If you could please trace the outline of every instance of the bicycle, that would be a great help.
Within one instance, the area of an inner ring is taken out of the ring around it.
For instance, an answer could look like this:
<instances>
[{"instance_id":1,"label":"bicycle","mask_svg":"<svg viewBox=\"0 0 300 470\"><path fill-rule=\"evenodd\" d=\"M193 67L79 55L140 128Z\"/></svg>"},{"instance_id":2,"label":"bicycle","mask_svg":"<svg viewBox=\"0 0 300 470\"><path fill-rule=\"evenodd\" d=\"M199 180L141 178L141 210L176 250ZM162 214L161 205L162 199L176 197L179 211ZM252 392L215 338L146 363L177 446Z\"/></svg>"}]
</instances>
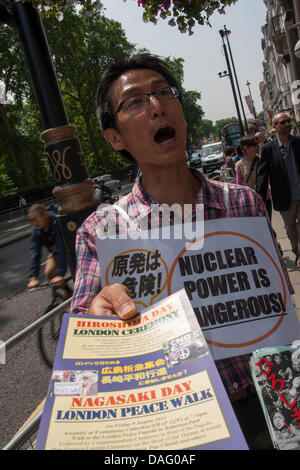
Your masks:
<instances>
[{"instance_id":1,"label":"bicycle","mask_svg":"<svg viewBox=\"0 0 300 470\"><path fill-rule=\"evenodd\" d=\"M59 312L55 314L47 321L43 325L38 331L38 340L39 350L44 361L50 368L52 368L54 361L61 325L62 317L64 312ZM52 300L41 315L44 316L66 301L68 297L71 298L72 294L72 289L68 286L68 282L73 279L69 275L65 280L63 287L56 286L51 284L47 281L28 291L32 291L50 287L52 292Z\"/></svg>"}]
</instances>

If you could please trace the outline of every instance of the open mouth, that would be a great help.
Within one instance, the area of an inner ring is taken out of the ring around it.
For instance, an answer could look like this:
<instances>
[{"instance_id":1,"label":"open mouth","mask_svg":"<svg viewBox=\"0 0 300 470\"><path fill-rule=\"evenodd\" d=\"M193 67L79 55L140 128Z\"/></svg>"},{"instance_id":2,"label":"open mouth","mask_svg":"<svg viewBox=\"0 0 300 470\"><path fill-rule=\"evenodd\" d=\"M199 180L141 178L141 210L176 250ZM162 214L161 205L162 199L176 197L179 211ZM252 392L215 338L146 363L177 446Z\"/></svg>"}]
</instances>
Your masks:
<instances>
[{"instance_id":1,"label":"open mouth","mask_svg":"<svg viewBox=\"0 0 300 470\"><path fill-rule=\"evenodd\" d=\"M165 127L160 129L155 133L154 139L157 143L162 144L163 144L171 140L175 137L175 129L172 127Z\"/></svg>"}]
</instances>

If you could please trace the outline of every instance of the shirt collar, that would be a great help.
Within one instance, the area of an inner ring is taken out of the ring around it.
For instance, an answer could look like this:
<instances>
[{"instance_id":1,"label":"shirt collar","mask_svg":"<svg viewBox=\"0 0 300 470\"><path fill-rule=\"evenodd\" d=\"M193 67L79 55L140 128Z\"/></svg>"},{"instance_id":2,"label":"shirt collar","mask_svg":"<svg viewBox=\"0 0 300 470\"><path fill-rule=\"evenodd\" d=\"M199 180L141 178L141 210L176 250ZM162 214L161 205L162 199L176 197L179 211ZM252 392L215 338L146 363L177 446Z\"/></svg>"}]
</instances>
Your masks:
<instances>
[{"instance_id":1,"label":"shirt collar","mask_svg":"<svg viewBox=\"0 0 300 470\"><path fill-rule=\"evenodd\" d=\"M215 208L213 209L224 210L223 192L222 189L218 183L207 180L199 171L195 170L191 170L192 174L201 182L201 187L198 192L196 198L196 204L203 204ZM157 203L145 190L142 185L140 177L139 177L133 187L132 192L133 198L136 204L141 204L145 205L145 213L150 212L151 204L155 204Z\"/></svg>"},{"instance_id":2,"label":"shirt collar","mask_svg":"<svg viewBox=\"0 0 300 470\"><path fill-rule=\"evenodd\" d=\"M280 149L281 147L285 147L285 146L281 141L277 133L276 136ZM291 134L290 133L289 138L288 147L293 139L293 135Z\"/></svg>"}]
</instances>

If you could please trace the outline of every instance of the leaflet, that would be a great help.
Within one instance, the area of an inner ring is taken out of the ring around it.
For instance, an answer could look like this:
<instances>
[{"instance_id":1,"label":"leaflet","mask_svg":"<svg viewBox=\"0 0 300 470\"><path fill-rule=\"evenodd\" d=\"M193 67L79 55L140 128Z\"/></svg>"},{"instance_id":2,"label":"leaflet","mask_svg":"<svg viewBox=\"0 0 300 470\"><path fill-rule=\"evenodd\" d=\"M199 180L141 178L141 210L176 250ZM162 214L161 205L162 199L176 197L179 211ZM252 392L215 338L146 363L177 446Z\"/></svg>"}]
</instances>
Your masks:
<instances>
[{"instance_id":1,"label":"leaflet","mask_svg":"<svg viewBox=\"0 0 300 470\"><path fill-rule=\"evenodd\" d=\"M244 449L248 448L205 340L185 291L181 290L145 310L130 321L124 321L116 317L101 317L64 314L62 326L46 402L39 430L36 449L113 450Z\"/></svg>"},{"instance_id":2,"label":"leaflet","mask_svg":"<svg viewBox=\"0 0 300 470\"><path fill-rule=\"evenodd\" d=\"M300 450L300 444L300 343L295 342L293 345L264 348L254 351L251 358L250 366L253 379L260 401L262 408L274 447L279 450Z\"/></svg>"}]
</instances>

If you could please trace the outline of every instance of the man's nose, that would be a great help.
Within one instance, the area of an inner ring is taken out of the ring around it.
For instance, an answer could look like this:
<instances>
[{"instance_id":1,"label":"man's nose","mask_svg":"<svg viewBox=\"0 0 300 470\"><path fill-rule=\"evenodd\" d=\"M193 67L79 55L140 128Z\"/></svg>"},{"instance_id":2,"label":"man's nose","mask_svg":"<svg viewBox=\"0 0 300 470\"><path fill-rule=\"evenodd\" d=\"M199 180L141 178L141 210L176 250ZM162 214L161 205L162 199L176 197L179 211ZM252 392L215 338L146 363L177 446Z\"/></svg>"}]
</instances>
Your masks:
<instances>
[{"instance_id":1,"label":"man's nose","mask_svg":"<svg viewBox=\"0 0 300 470\"><path fill-rule=\"evenodd\" d=\"M149 96L149 106L151 110L151 114L158 115L163 115L165 114L165 110L164 103L158 99L159 98L155 95L153 94Z\"/></svg>"}]
</instances>

